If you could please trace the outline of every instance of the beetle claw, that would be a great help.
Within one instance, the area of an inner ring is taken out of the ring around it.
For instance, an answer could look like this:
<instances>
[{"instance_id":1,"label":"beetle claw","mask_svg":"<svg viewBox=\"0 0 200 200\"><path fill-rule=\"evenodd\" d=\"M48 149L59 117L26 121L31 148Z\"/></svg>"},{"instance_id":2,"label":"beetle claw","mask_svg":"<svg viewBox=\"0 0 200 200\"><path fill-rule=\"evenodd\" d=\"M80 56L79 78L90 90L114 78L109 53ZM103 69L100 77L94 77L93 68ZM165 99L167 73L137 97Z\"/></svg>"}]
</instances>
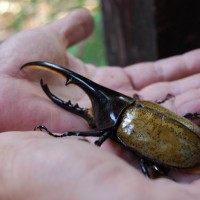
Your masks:
<instances>
[{"instance_id":1,"label":"beetle claw","mask_svg":"<svg viewBox=\"0 0 200 200\"><path fill-rule=\"evenodd\" d=\"M65 84L66 86L72 83L72 78L68 78L70 79L67 79Z\"/></svg>"},{"instance_id":2,"label":"beetle claw","mask_svg":"<svg viewBox=\"0 0 200 200\"><path fill-rule=\"evenodd\" d=\"M49 131L47 127L43 125L39 125L35 127L34 130L34 131L38 130L47 132L49 135L53 135L53 133Z\"/></svg>"}]
</instances>

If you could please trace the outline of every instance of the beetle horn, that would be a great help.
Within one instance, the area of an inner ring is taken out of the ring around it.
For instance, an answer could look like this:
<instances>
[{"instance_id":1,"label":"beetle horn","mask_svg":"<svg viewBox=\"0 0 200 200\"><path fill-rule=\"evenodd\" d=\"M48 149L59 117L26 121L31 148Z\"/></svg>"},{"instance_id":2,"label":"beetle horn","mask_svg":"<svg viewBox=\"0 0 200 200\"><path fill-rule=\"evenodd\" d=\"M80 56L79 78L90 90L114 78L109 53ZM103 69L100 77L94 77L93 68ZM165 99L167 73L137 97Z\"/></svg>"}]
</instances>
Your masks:
<instances>
[{"instance_id":1,"label":"beetle horn","mask_svg":"<svg viewBox=\"0 0 200 200\"><path fill-rule=\"evenodd\" d=\"M24 65L20 68L22 69L30 67L34 67L58 73L62 75L67 78L66 85L73 83L78 86L84 90L91 100L94 118L94 122L96 127L102 128L109 127L114 125L122 110L128 105L133 102L133 98L127 96L122 94L100 85L70 70L58 65L53 64L46 62L37 61L35 62L31 62ZM41 85L44 91L56 104L69 111L74 112L68 108L69 106L64 105L64 101L52 94L48 88L47 84L44 84L41 80ZM104 120L103 127L100 126ZM85 118L84 116L81 117Z\"/></svg>"}]
</instances>

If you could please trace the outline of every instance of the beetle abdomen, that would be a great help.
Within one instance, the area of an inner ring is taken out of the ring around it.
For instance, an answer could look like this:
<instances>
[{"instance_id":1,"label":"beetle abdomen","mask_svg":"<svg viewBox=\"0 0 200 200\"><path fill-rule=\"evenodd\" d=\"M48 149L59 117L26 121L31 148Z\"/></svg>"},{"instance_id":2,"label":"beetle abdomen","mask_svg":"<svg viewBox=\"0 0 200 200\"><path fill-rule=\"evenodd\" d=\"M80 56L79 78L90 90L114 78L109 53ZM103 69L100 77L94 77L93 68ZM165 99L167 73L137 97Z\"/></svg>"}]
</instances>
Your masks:
<instances>
[{"instance_id":1,"label":"beetle abdomen","mask_svg":"<svg viewBox=\"0 0 200 200\"><path fill-rule=\"evenodd\" d=\"M122 114L120 121L121 121L117 130L117 136L120 141L127 147L134 150L144 157L153 161L169 167L182 168L187 168L192 167L199 162L200 156L200 136L199 138L200 131L199 127L193 124L188 120L182 117L178 116L172 112L154 103L142 101L140 101L138 106L133 104L128 107Z\"/></svg>"}]
</instances>

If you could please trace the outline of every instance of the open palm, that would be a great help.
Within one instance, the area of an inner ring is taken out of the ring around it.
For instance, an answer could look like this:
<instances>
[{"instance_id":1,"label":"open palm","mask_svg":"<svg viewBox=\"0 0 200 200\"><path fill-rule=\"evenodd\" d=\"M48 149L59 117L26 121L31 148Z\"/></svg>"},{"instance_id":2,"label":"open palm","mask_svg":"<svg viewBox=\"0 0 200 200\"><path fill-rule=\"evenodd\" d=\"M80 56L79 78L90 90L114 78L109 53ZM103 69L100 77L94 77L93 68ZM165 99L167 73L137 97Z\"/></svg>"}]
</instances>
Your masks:
<instances>
[{"instance_id":1,"label":"open palm","mask_svg":"<svg viewBox=\"0 0 200 200\"><path fill-rule=\"evenodd\" d=\"M80 118L59 108L48 99L40 88L39 79L33 81L27 74L20 71L20 67L27 62L40 60L62 65L100 84L130 96L135 93L139 94L142 98L154 101L164 99L168 93L176 96L167 101L163 105L181 115L190 112L200 112L199 104L200 100L200 50L195 51L179 56L155 62L136 64L125 68L113 67L97 68L93 65L85 64L73 57L66 54L65 49L87 37L92 32L93 24L91 17L85 10L79 10L56 22L39 28L19 33L1 44L0 49L1 66L0 71L1 96L0 103L1 112L0 119L1 123L0 130L5 133L0 134L0 162L4 164L0 168L0 175L2 179L0 186L0 199L108 199L146 199L151 196L155 199L195 199L199 194L199 175L188 176L172 173L173 178L183 182L193 182L187 185L176 183L167 179L162 179L152 182L147 179L137 170L110 152L110 151L120 155L125 154L121 148L109 142L103 147L106 151L73 138L65 139L55 139L43 133L30 132L37 124L45 124L50 130L60 132L68 130L88 130L87 124ZM88 100L83 93L78 90L61 85L52 85L53 89L67 99L71 98L81 104L88 105ZM59 75L53 79L59 79Z\"/></svg>"}]
</instances>

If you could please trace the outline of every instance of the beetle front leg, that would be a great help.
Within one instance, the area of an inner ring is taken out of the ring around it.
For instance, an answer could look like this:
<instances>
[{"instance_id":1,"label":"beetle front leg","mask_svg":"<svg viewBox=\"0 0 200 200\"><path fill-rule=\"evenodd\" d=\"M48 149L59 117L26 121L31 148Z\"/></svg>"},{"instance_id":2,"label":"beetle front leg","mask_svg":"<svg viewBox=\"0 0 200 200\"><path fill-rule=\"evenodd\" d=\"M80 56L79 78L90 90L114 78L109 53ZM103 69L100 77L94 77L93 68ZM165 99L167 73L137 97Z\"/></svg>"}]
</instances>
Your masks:
<instances>
[{"instance_id":1,"label":"beetle front leg","mask_svg":"<svg viewBox=\"0 0 200 200\"><path fill-rule=\"evenodd\" d=\"M85 132L73 131L65 132L62 134L55 134L48 130L48 128L43 125L36 126L34 130L38 129L42 131L44 130L45 131L50 135L54 137L62 137L73 136L92 137L99 137L99 138L95 143L95 145L100 146L110 135L107 130L91 131Z\"/></svg>"}]
</instances>

